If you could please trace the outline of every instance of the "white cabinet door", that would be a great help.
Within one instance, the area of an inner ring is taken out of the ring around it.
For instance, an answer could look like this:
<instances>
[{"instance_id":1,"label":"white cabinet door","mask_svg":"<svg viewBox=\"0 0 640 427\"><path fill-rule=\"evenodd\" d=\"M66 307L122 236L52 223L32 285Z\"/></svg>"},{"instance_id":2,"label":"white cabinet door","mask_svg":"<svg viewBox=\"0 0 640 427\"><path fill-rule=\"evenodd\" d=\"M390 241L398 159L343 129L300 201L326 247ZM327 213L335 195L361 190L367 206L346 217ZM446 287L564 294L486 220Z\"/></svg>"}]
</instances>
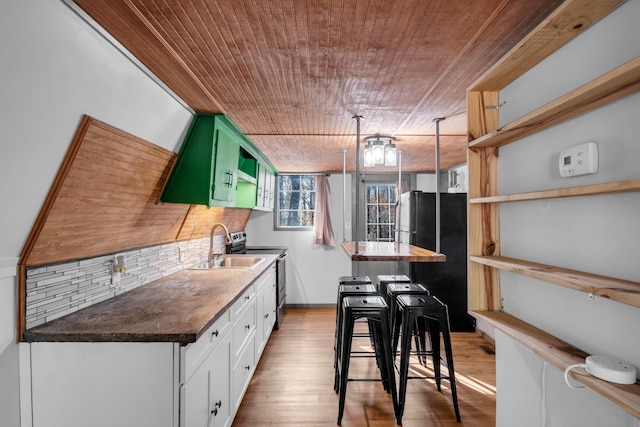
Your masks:
<instances>
[{"instance_id":1,"label":"white cabinet door","mask_svg":"<svg viewBox=\"0 0 640 427\"><path fill-rule=\"evenodd\" d=\"M178 383L176 379L178 368L178 345L173 343L124 343L38 342L31 345L33 427L113 427L175 427L178 421Z\"/></svg>"},{"instance_id":2,"label":"white cabinet door","mask_svg":"<svg viewBox=\"0 0 640 427\"><path fill-rule=\"evenodd\" d=\"M277 191L276 184L276 178L274 174L270 173L268 174L269 188L269 196L268 205L266 202L265 205L271 210L273 210L275 205L275 192Z\"/></svg>"},{"instance_id":3,"label":"white cabinet door","mask_svg":"<svg viewBox=\"0 0 640 427\"><path fill-rule=\"evenodd\" d=\"M261 208L265 208L266 180L266 168L262 163L258 163L257 193L256 207Z\"/></svg>"},{"instance_id":4,"label":"white cabinet door","mask_svg":"<svg viewBox=\"0 0 640 427\"><path fill-rule=\"evenodd\" d=\"M182 410L181 427L227 427L230 423L232 404L230 397L230 378L231 374L230 367L230 355L231 349L230 334L225 334L212 352L189 380L181 389L181 404Z\"/></svg>"},{"instance_id":5,"label":"white cabinet door","mask_svg":"<svg viewBox=\"0 0 640 427\"><path fill-rule=\"evenodd\" d=\"M256 365L261 355L273 328L275 321L275 315L276 307L275 303L276 279L275 265L266 272L265 272L258 285L256 285L256 307L257 317L256 350Z\"/></svg>"}]
</instances>

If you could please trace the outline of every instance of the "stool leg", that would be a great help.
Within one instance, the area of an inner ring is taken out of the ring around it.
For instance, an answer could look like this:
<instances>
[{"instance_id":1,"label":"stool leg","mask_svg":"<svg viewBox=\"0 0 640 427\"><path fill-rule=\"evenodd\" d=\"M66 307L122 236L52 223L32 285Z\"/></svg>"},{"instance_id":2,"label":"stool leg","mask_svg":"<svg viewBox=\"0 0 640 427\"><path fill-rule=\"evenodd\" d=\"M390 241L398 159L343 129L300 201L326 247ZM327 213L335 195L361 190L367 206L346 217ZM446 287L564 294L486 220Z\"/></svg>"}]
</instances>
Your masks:
<instances>
[{"instance_id":1,"label":"stool leg","mask_svg":"<svg viewBox=\"0 0 640 427\"><path fill-rule=\"evenodd\" d=\"M454 364L453 360L451 343L447 310L445 308L440 317L440 323L443 336L446 357L447 359L447 366L449 373L449 379L456 418L457 422L460 423L461 421L458 404L455 377Z\"/></svg>"},{"instance_id":2,"label":"stool leg","mask_svg":"<svg viewBox=\"0 0 640 427\"><path fill-rule=\"evenodd\" d=\"M397 311L402 312L402 334L400 360L400 378L398 398L398 411L397 418L399 424L402 418L405 403L408 373L412 336L413 317L410 309L399 310Z\"/></svg>"},{"instance_id":3,"label":"stool leg","mask_svg":"<svg viewBox=\"0 0 640 427\"><path fill-rule=\"evenodd\" d=\"M389 322L388 318L388 314L386 311L382 313L379 325L381 341L382 345L381 348L383 356L383 362L386 367L386 377L387 389L391 393L397 424L401 424L401 420L402 416L399 409L396 388L394 366L392 356L390 335L388 327Z\"/></svg>"},{"instance_id":4,"label":"stool leg","mask_svg":"<svg viewBox=\"0 0 640 427\"><path fill-rule=\"evenodd\" d=\"M339 373L339 410L337 424L341 425L342 416L343 416L346 394L351 349L352 345L352 340L354 325L354 320L352 317L349 309L343 307L343 313L342 320L343 326Z\"/></svg>"},{"instance_id":5,"label":"stool leg","mask_svg":"<svg viewBox=\"0 0 640 427\"><path fill-rule=\"evenodd\" d=\"M339 378L338 371L338 367L340 356L341 349L342 331L343 326L342 323L342 298L338 297L337 311L336 316L336 329L334 343L334 391L338 394Z\"/></svg>"},{"instance_id":6,"label":"stool leg","mask_svg":"<svg viewBox=\"0 0 640 427\"><path fill-rule=\"evenodd\" d=\"M433 363L434 375L438 391L441 391L441 362L440 339L440 331L439 322L428 317L427 321L429 325L429 335L431 343L432 361Z\"/></svg>"},{"instance_id":7,"label":"stool leg","mask_svg":"<svg viewBox=\"0 0 640 427\"><path fill-rule=\"evenodd\" d=\"M395 361L397 354L397 349L399 342L400 331L402 323L402 318L403 314L401 310L396 307L395 312L393 323L392 344L393 359Z\"/></svg>"}]
</instances>

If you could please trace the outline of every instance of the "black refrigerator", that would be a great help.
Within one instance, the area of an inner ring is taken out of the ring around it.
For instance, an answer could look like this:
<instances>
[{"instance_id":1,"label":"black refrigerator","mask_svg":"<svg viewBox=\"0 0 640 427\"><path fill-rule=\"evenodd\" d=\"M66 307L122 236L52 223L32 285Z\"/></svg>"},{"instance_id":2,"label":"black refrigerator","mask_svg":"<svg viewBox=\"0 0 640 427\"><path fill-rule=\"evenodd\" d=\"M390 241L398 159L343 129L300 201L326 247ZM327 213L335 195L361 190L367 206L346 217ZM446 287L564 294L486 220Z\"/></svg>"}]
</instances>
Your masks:
<instances>
[{"instance_id":1,"label":"black refrigerator","mask_svg":"<svg viewBox=\"0 0 640 427\"><path fill-rule=\"evenodd\" d=\"M413 282L422 284L435 296L448 306L451 331L468 332L475 330L475 321L467 312L467 193L440 193L440 252L446 255L447 259L445 263L413 262L410 267L410 277ZM403 193L400 199L400 225L396 224L399 241L434 251L436 244L436 211L435 206L436 194L417 191Z\"/></svg>"}]
</instances>

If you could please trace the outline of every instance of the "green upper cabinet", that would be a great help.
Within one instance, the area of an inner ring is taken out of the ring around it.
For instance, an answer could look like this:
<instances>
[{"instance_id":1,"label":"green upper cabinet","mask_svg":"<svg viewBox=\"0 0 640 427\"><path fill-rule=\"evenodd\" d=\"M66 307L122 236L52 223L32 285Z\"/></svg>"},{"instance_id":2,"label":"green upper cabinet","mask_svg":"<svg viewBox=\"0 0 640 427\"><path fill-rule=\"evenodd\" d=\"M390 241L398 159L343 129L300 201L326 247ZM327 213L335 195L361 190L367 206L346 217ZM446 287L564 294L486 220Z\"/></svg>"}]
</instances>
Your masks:
<instances>
[{"instance_id":1,"label":"green upper cabinet","mask_svg":"<svg viewBox=\"0 0 640 427\"><path fill-rule=\"evenodd\" d=\"M239 207L250 208L255 207L255 192L258 158L262 162L267 161L261 153L226 116L219 114L199 114L194 117L179 153L178 158L166 184L160 200L164 202L195 204L210 206Z\"/></svg>"}]
</instances>

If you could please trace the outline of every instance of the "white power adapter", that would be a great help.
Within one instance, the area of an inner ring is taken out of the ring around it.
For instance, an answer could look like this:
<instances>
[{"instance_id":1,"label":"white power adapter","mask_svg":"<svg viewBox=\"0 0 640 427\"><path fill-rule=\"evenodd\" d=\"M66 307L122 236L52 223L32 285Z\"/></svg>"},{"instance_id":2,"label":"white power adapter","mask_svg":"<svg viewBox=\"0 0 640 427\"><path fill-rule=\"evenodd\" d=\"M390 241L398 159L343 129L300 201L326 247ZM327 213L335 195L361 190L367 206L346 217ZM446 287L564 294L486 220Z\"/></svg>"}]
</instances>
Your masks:
<instances>
[{"instance_id":1,"label":"white power adapter","mask_svg":"<svg viewBox=\"0 0 640 427\"><path fill-rule=\"evenodd\" d=\"M585 361L587 366L586 367L587 372L596 377L611 382L621 384L632 384L636 382L636 368L624 361L614 358L598 355L587 356Z\"/></svg>"},{"instance_id":2,"label":"white power adapter","mask_svg":"<svg viewBox=\"0 0 640 427\"><path fill-rule=\"evenodd\" d=\"M599 355L591 355L586 358L584 364L579 364L568 366L564 373L565 381L570 388L583 388L583 386L573 386L569 381L568 374L571 369L578 367L582 367L590 374L600 379L610 382L620 384L635 384L637 372L636 368L627 362L611 357Z\"/></svg>"}]
</instances>

